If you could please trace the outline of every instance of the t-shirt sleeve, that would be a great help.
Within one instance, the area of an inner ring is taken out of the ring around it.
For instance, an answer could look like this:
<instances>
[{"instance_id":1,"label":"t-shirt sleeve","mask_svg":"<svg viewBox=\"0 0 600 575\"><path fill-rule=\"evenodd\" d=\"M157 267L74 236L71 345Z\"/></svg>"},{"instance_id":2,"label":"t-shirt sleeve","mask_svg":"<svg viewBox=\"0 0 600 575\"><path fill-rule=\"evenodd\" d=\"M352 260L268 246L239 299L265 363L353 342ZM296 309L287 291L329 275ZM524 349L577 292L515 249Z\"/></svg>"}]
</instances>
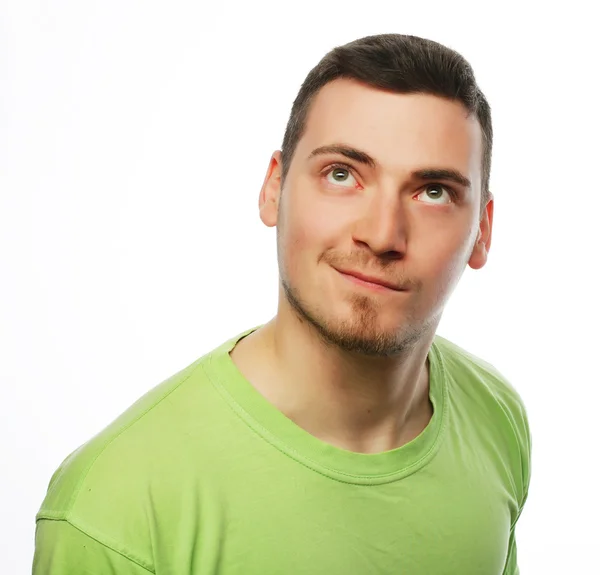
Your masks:
<instances>
[{"instance_id":1,"label":"t-shirt sleeve","mask_svg":"<svg viewBox=\"0 0 600 575\"><path fill-rule=\"evenodd\" d=\"M508 550L507 558L504 570L502 575L520 575L520 572L517 560L517 550L515 532L514 528L512 528L510 534Z\"/></svg>"},{"instance_id":2,"label":"t-shirt sleeve","mask_svg":"<svg viewBox=\"0 0 600 575\"><path fill-rule=\"evenodd\" d=\"M517 557L516 527L528 497L531 475L531 462L532 446L531 433L527 413L525 408L521 401L519 403L520 409L516 418L519 441L521 448L521 464L523 492L517 517L511 527L506 564L502 575L520 575Z\"/></svg>"},{"instance_id":3,"label":"t-shirt sleeve","mask_svg":"<svg viewBox=\"0 0 600 575\"><path fill-rule=\"evenodd\" d=\"M121 575L148 575L153 573L131 559L94 539L66 520L39 519L36 524L35 539L35 549L33 563L33 575L72 575L76 574L97 575L104 575L108 573L113 573Z\"/></svg>"}]
</instances>

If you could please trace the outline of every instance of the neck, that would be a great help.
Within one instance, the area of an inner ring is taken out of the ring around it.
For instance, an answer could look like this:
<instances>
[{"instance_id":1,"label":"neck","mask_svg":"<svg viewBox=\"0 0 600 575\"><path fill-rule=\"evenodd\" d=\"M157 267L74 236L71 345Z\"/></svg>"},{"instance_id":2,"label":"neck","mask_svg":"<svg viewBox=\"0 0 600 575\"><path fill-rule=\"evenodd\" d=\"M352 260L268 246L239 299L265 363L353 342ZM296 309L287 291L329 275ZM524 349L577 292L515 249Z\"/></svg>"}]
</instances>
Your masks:
<instances>
[{"instance_id":1,"label":"neck","mask_svg":"<svg viewBox=\"0 0 600 575\"><path fill-rule=\"evenodd\" d=\"M350 451L366 453L377 453L400 447L421 433L431 418L433 412L429 397L429 375L427 357L436 329L396 357L368 357L343 350L324 341L313 326L301 320L293 313L282 313L281 308L276 317L239 343L231 353L232 358L246 378L272 403L299 426L324 441Z\"/></svg>"}]
</instances>

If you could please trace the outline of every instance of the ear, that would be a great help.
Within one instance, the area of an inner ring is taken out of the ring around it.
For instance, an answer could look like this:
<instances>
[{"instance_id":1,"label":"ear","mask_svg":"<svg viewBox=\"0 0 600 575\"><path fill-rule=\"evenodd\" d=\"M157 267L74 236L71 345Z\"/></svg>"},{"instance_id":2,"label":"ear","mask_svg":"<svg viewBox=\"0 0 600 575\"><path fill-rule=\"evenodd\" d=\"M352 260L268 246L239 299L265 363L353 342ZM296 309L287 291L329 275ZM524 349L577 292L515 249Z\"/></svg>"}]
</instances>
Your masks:
<instances>
[{"instance_id":1,"label":"ear","mask_svg":"<svg viewBox=\"0 0 600 575\"><path fill-rule=\"evenodd\" d=\"M487 261L487 256L489 252L491 244L492 228L493 221L494 201L493 195L490 192L490 199L486 205L480 221L477 239L473 248L471 256L468 263L471 268L475 269L479 269L483 267Z\"/></svg>"},{"instance_id":2,"label":"ear","mask_svg":"<svg viewBox=\"0 0 600 575\"><path fill-rule=\"evenodd\" d=\"M281 151L276 151L272 154L259 197L259 205L260 217L263 223L268 227L272 227L276 226L281 192L281 176L282 170L281 155Z\"/></svg>"}]
</instances>

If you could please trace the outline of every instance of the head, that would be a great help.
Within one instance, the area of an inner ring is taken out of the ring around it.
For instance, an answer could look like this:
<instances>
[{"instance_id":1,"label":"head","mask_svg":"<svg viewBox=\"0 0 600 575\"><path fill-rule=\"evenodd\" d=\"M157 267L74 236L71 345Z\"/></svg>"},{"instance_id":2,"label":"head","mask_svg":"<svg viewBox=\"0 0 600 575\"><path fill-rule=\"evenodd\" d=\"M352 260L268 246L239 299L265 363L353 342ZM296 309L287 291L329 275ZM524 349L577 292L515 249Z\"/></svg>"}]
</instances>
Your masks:
<instances>
[{"instance_id":1,"label":"head","mask_svg":"<svg viewBox=\"0 0 600 575\"><path fill-rule=\"evenodd\" d=\"M348 351L375 356L397 356L436 330L444 307L467 264L477 270L485 264L491 240L493 201L489 188L492 136L490 109L475 80L472 68L461 55L437 43L412 36L387 34L360 39L330 51L307 76L293 104L282 147L271 158L260 197L261 218L267 226L277 226L277 246L283 303L330 343ZM354 281L348 272L379 278L397 289L376 289Z\"/></svg>"}]
</instances>

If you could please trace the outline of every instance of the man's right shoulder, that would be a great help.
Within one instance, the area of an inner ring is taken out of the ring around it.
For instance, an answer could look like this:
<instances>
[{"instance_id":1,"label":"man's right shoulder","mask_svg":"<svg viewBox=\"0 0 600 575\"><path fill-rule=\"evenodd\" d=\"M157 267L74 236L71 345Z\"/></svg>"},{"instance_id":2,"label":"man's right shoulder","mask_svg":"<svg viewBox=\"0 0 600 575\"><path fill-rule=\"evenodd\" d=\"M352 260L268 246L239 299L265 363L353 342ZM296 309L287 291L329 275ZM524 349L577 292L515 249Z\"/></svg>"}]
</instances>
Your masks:
<instances>
[{"instance_id":1,"label":"man's right shoulder","mask_svg":"<svg viewBox=\"0 0 600 575\"><path fill-rule=\"evenodd\" d=\"M35 519L75 520L79 517L103 516L110 507L134 505L147 486L160 479L161 475L169 472L168 465L178 459L178 451L189 428L203 420L207 426L211 424L205 420L215 413L214 404L219 400L203 367L211 358L213 350L149 390L103 429L67 456L60 464L51 477L45 497Z\"/></svg>"},{"instance_id":2,"label":"man's right shoulder","mask_svg":"<svg viewBox=\"0 0 600 575\"><path fill-rule=\"evenodd\" d=\"M219 483L218 471L231 457L222 442L214 439L225 437L238 417L228 401L224 399L217 380L221 377L225 356L237 338L233 338L217 347L148 391L102 430L67 456L52 475L45 497L36 516L36 544L39 548L38 563L55 556L48 546L56 546L55 537L67 537L60 545L70 545L71 537L83 533L82 546L93 545L105 555L113 552L152 572L155 538L175 530L184 516L197 513L195 494L206 491L207 486Z\"/></svg>"}]
</instances>

